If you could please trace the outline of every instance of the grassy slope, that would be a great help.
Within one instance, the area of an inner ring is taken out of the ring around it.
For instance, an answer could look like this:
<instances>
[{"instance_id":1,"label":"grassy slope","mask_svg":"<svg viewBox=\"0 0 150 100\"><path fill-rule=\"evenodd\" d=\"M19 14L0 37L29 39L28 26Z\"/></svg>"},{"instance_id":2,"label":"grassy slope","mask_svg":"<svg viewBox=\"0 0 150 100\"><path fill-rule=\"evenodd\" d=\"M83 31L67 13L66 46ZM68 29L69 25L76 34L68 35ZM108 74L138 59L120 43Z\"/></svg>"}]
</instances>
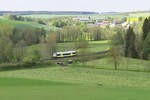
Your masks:
<instances>
[{"instance_id":1,"label":"grassy slope","mask_svg":"<svg viewBox=\"0 0 150 100\"><path fill-rule=\"evenodd\" d=\"M87 63L92 67L86 68L86 66L80 67L77 65L67 67L53 66L45 67L47 68L30 69L11 71L0 72L0 96L2 100L11 100L9 99L18 100L42 100L40 99L49 100L141 100L143 99L148 100L150 97L149 93L150 91L150 74L148 73L141 72L121 71L98 69L93 68L94 66L97 68L113 69L113 66L110 62L109 64L110 58L103 58L105 59L94 60ZM107 41L98 41L94 42L90 42L90 46L92 51L94 52L106 50L109 46ZM128 63L128 67L130 70L139 68L140 65L143 69L143 67L149 65L149 62L140 60L132 59L127 59ZM71 48L72 44L73 43L61 43L63 44L58 44L60 49L65 50L69 45ZM121 68L119 69L126 68L126 62L122 63L121 64Z\"/></svg>"},{"instance_id":2,"label":"grassy slope","mask_svg":"<svg viewBox=\"0 0 150 100\"><path fill-rule=\"evenodd\" d=\"M44 25L33 22L17 21L9 20L2 18L0 20L0 24L7 24L11 25L15 27L28 27L41 28L43 27L44 28L48 31L51 30L55 30L56 28L55 27L51 27L47 25Z\"/></svg>"},{"instance_id":3,"label":"grassy slope","mask_svg":"<svg viewBox=\"0 0 150 100\"><path fill-rule=\"evenodd\" d=\"M150 79L150 74L148 73L133 72L115 71L103 70L87 68L71 67L60 67L56 67L25 70L10 71L4 72L0 72L0 95L1 99L6 100L14 99L17 100L42 100L40 99L49 100L102 100L140 100L144 97L145 100L149 99L150 98L149 94L150 90L150 82L149 77Z\"/></svg>"}]
</instances>

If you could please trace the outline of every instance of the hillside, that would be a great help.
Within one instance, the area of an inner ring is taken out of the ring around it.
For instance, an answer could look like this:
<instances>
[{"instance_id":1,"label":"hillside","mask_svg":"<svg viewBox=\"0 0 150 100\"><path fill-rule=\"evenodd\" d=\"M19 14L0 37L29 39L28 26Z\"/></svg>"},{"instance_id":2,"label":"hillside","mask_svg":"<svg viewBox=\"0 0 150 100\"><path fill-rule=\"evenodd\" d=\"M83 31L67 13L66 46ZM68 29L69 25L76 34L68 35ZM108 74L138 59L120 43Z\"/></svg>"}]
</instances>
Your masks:
<instances>
[{"instance_id":1,"label":"hillside","mask_svg":"<svg viewBox=\"0 0 150 100\"><path fill-rule=\"evenodd\" d=\"M0 18L0 24L8 24L13 26L14 27L19 27L17 28L24 27L29 27L38 28L42 28L43 27L47 32L51 30L55 30L56 28L55 27L51 27L48 25L39 24L34 22L29 22L21 21L9 20L2 18Z\"/></svg>"},{"instance_id":2,"label":"hillside","mask_svg":"<svg viewBox=\"0 0 150 100\"><path fill-rule=\"evenodd\" d=\"M148 99L150 97L149 95L150 89L149 85L150 85L149 77L150 77L149 73L120 71L104 70L103 70L88 68L71 67L63 67L55 66L57 67L52 66L47 67L49 68L44 68L24 70L11 71L1 72L0 75L0 88L1 90L0 95L3 100L17 99L18 100L24 100L28 99L33 100L40 100L44 98L44 100L54 99L55 100L84 100L92 100L90 99L98 100L102 99L107 100L140 100L144 97L144 99ZM9 96L6 95L9 94Z\"/></svg>"}]
</instances>

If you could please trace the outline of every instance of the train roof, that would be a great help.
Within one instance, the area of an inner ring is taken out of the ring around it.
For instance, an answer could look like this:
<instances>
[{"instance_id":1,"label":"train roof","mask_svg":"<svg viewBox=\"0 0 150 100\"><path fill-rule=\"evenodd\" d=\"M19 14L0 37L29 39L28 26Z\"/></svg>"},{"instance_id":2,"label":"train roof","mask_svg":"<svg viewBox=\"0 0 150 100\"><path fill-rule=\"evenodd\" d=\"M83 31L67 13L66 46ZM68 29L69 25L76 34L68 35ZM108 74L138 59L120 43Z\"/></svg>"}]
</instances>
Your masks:
<instances>
[{"instance_id":1,"label":"train roof","mask_svg":"<svg viewBox=\"0 0 150 100\"><path fill-rule=\"evenodd\" d=\"M57 54L62 53L66 53L77 52L75 51L67 51L65 52L56 52Z\"/></svg>"}]
</instances>

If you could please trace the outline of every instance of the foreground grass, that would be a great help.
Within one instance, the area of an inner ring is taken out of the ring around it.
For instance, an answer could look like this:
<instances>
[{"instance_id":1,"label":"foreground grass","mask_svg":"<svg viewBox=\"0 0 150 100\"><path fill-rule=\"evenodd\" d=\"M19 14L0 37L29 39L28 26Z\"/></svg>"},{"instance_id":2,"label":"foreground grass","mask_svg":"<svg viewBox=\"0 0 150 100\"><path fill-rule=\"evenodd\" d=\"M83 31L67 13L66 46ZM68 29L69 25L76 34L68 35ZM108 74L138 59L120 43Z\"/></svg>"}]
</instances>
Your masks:
<instances>
[{"instance_id":1,"label":"foreground grass","mask_svg":"<svg viewBox=\"0 0 150 100\"><path fill-rule=\"evenodd\" d=\"M88 87L80 85L73 85L55 82L47 81L48 82L33 80L25 79L9 78L3 79L5 78L0 78L0 82L6 83L5 88L1 83L0 90L0 95L2 100L142 100L143 98L146 100L148 100L150 96L149 95L150 90L135 89L129 88L113 88L95 87ZM12 86L12 83L15 83L15 85L13 84ZM23 85L20 85L21 84Z\"/></svg>"},{"instance_id":2,"label":"foreground grass","mask_svg":"<svg viewBox=\"0 0 150 100\"><path fill-rule=\"evenodd\" d=\"M117 71L107 70L103 70L88 68L73 67L69 66L70 67L63 67L57 66L55 67L51 67L35 69L29 69L12 71L0 72L0 96L2 100L44 100L97 100L141 100L143 99L148 100L150 97L149 93L150 91L150 75L149 73L137 72Z\"/></svg>"},{"instance_id":3,"label":"foreground grass","mask_svg":"<svg viewBox=\"0 0 150 100\"><path fill-rule=\"evenodd\" d=\"M141 72L137 72L119 71L107 70L88 68L73 67L69 66L71 67L54 67L50 68L48 67L46 68L32 69L18 70L14 71L0 72L0 77L6 77L19 78L23 78L34 79L52 81L70 83L78 83L87 86L96 86L99 84L100 84L105 87L124 87L143 88L150 88L150 74L148 73Z\"/></svg>"},{"instance_id":4,"label":"foreground grass","mask_svg":"<svg viewBox=\"0 0 150 100\"><path fill-rule=\"evenodd\" d=\"M150 96L149 94L150 90L150 73L146 72L135 72L139 70L143 71L148 68L150 63L148 61L133 59L123 58L119 68L119 70L115 71L112 63L111 62L111 58L102 58L104 59L92 60L87 63L88 66L82 65L83 66L75 65L70 65L66 67L62 67L57 65L53 65L42 68L18 70L12 71L8 71L0 72L0 98L3 100L60 100L144 100L149 100ZM106 50L109 46L107 41L98 41L90 43L90 49L96 52ZM61 50L68 50L72 47L72 43L60 43L58 45ZM133 71L124 71L127 69Z\"/></svg>"}]
</instances>

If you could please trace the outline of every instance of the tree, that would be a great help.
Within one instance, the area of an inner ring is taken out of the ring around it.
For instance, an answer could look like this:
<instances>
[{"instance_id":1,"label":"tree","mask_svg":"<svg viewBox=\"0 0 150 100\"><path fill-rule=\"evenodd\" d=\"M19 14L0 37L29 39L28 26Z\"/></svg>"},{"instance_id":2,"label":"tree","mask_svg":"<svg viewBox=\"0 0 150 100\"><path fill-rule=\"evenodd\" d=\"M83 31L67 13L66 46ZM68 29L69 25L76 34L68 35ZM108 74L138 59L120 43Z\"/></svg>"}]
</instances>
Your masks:
<instances>
[{"instance_id":1,"label":"tree","mask_svg":"<svg viewBox=\"0 0 150 100\"><path fill-rule=\"evenodd\" d=\"M142 21L143 17L139 17L138 20L141 21Z\"/></svg>"},{"instance_id":2,"label":"tree","mask_svg":"<svg viewBox=\"0 0 150 100\"><path fill-rule=\"evenodd\" d=\"M90 27L89 30L89 35L90 33L89 37L90 35L89 39L92 40L97 41L102 39L102 35L101 28L99 27Z\"/></svg>"},{"instance_id":3,"label":"tree","mask_svg":"<svg viewBox=\"0 0 150 100\"><path fill-rule=\"evenodd\" d=\"M13 45L12 40L11 42L9 38L5 36L1 36L0 39L0 63L2 63L11 62L13 58Z\"/></svg>"},{"instance_id":4,"label":"tree","mask_svg":"<svg viewBox=\"0 0 150 100\"><path fill-rule=\"evenodd\" d=\"M0 24L0 63L11 62L13 58L13 43L10 38L10 36L11 36L13 31L13 27L9 26L11 25L4 24Z\"/></svg>"},{"instance_id":5,"label":"tree","mask_svg":"<svg viewBox=\"0 0 150 100\"><path fill-rule=\"evenodd\" d=\"M42 56L40 50L36 48L33 46L34 47L29 47L27 51L26 55L23 59L23 62L27 64L35 64L40 61L40 60Z\"/></svg>"},{"instance_id":6,"label":"tree","mask_svg":"<svg viewBox=\"0 0 150 100\"><path fill-rule=\"evenodd\" d=\"M4 17L4 18L10 19L8 20L17 20L17 16L15 15L9 14L3 15Z\"/></svg>"},{"instance_id":7,"label":"tree","mask_svg":"<svg viewBox=\"0 0 150 100\"><path fill-rule=\"evenodd\" d=\"M39 19L38 18L37 23L41 24L46 25L44 21Z\"/></svg>"},{"instance_id":8,"label":"tree","mask_svg":"<svg viewBox=\"0 0 150 100\"><path fill-rule=\"evenodd\" d=\"M150 24L148 19L146 18L144 22L143 26L142 30L143 28L143 33L142 40L144 41L146 38L150 30Z\"/></svg>"},{"instance_id":9,"label":"tree","mask_svg":"<svg viewBox=\"0 0 150 100\"><path fill-rule=\"evenodd\" d=\"M148 57L150 54L150 31L149 33L145 40L143 44L143 50L144 54L143 55L144 59L148 59Z\"/></svg>"},{"instance_id":10,"label":"tree","mask_svg":"<svg viewBox=\"0 0 150 100\"><path fill-rule=\"evenodd\" d=\"M82 64L86 64L86 63L89 59L90 58L89 53L90 55L89 49L89 45L88 41L84 39L80 39L75 45L75 47L79 49L79 59Z\"/></svg>"},{"instance_id":11,"label":"tree","mask_svg":"<svg viewBox=\"0 0 150 100\"><path fill-rule=\"evenodd\" d=\"M150 16L148 19L146 18L143 25L143 33L142 40L143 44L142 42L143 46L142 44L143 52L143 57L144 59L148 59L148 55L146 55L150 52L149 49L149 43L148 45L149 41L148 39L150 39L149 35L150 33Z\"/></svg>"},{"instance_id":12,"label":"tree","mask_svg":"<svg viewBox=\"0 0 150 100\"><path fill-rule=\"evenodd\" d=\"M112 62L114 63L114 67L116 71L118 67L120 62L121 57L120 53L121 55L120 50L121 49L120 46L111 46L110 51L109 53L112 58Z\"/></svg>"},{"instance_id":13,"label":"tree","mask_svg":"<svg viewBox=\"0 0 150 100\"><path fill-rule=\"evenodd\" d=\"M52 56L55 51L56 53L57 44L56 39L56 35L57 34L54 33L50 34L47 38L47 46L50 56Z\"/></svg>"},{"instance_id":14,"label":"tree","mask_svg":"<svg viewBox=\"0 0 150 100\"><path fill-rule=\"evenodd\" d=\"M116 71L117 69L119 66L119 65L121 58L121 50L124 43L124 41L123 36L124 32L118 29L116 34L112 36L114 37L111 38L110 47L109 55L110 55L112 59L111 59L114 64L114 67Z\"/></svg>"},{"instance_id":15,"label":"tree","mask_svg":"<svg viewBox=\"0 0 150 100\"><path fill-rule=\"evenodd\" d=\"M65 21L61 20L53 20L51 23L52 26L59 27L63 27L67 25L67 23Z\"/></svg>"},{"instance_id":16,"label":"tree","mask_svg":"<svg viewBox=\"0 0 150 100\"><path fill-rule=\"evenodd\" d=\"M115 29L116 32L112 37L111 41L111 45L116 45L123 46L124 44L124 36L125 32L121 27L120 29L119 27Z\"/></svg>"},{"instance_id":17,"label":"tree","mask_svg":"<svg viewBox=\"0 0 150 100\"><path fill-rule=\"evenodd\" d=\"M25 48L26 44L24 40L19 41L16 45L16 46L13 51L14 51L13 54L16 61L19 62L23 61L23 57L24 59L26 49Z\"/></svg>"},{"instance_id":18,"label":"tree","mask_svg":"<svg viewBox=\"0 0 150 100\"><path fill-rule=\"evenodd\" d=\"M135 43L136 37L132 27L129 27L126 34L125 39L125 57L129 57L136 58L138 57L138 52L137 54Z\"/></svg>"}]
</instances>

